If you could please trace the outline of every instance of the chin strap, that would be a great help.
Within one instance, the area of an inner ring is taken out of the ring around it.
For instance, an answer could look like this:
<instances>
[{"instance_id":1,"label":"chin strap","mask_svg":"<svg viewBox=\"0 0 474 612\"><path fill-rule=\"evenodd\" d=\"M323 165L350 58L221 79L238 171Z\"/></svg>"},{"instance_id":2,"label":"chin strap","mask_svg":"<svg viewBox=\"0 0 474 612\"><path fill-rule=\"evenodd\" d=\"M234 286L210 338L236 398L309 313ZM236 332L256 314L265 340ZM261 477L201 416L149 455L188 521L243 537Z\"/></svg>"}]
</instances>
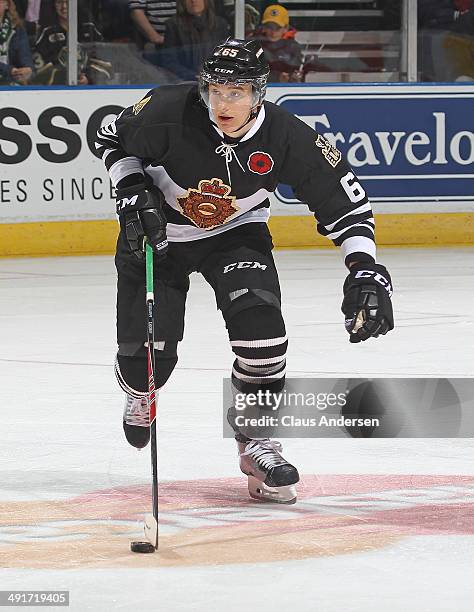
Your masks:
<instances>
[{"instance_id":1,"label":"chin strap","mask_svg":"<svg viewBox=\"0 0 474 612\"><path fill-rule=\"evenodd\" d=\"M258 114L261 107L261 103L260 105L258 105L252 109L251 110L249 115L245 122L238 128L233 132L237 132L247 125L249 122L256 118Z\"/></svg>"}]
</instances>

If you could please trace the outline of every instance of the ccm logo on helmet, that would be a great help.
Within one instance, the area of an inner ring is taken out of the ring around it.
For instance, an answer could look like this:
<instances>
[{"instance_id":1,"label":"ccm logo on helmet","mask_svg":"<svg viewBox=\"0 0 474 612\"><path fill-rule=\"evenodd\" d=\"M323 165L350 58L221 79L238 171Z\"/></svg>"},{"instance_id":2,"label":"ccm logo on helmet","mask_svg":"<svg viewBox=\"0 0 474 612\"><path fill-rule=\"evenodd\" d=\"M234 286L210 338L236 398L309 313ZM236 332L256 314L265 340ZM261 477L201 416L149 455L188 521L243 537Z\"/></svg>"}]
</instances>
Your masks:
<instances>
[{"instance_id":1,"label":"ccm logo on helmet","mask_svg":"<svg viewBox=\"0 0 474 612\"><path fill-rule=\"evenodd\" d=\"M360 270L355 274L355 278L372 278L386 289L390 297L392 294L392 288L388 280L384 276L379 273L373 271L367 270Z\"/></svg>"},{"instance_id":2,"label":"ccm logo on helmet","mask_svg":"<svg viewBox=\"0 0 474 612\"><path fill-rule=\"evenodd\" d=\"M234 70L228 69L218 68L214 68L215 72L223 73L228 74L233 74Z\"/></svg>"},{"instance_id":3,"label":"ccm logo on helmet","mask_svg":"<svg viewBox=\"0 0 474 612\"><path fill-rule=\"evenodd\" d=\"M223 273L226 273L235 269L239 269L248 268L266 270L267 266L266 264L261 264L258 262L252 262L244 261L242 262L237 262L229 264L223 268Z\"/></svg>"}]
</instances>

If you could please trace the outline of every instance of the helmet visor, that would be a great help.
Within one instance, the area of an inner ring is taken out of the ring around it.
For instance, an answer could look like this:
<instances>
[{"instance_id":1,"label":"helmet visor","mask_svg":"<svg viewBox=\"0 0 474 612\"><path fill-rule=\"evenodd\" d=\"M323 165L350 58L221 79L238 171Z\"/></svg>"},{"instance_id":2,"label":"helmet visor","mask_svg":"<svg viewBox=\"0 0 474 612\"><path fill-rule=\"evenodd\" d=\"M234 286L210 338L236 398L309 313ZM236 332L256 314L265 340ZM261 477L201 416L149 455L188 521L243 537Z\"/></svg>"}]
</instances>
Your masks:
<instances>
[{"instance_id":1,"label":"helmet visor","mask_svg":"<svg viewBox=\"0 0 474 612\"><path fill-rule=\"evenodd\" d=\"M246 105L250 108L254 108L262 102L264 96L265 86L265 81L261 79L231 79L221 76L212 75L203 71L200 75L199 82L199 90L201 98L208 108L214 107L221 101L231 104L241 106Z\"/></svg>"}]
</instances>

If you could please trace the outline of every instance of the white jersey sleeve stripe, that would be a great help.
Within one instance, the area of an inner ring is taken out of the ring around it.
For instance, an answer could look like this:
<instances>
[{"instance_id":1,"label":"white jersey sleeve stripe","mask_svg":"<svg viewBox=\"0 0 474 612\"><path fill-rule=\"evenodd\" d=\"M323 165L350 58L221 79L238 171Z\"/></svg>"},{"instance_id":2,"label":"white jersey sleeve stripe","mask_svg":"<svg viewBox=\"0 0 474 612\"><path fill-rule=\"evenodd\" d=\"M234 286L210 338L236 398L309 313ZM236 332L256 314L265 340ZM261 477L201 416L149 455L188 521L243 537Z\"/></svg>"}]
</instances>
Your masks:
<instances>
[{"instance_id":1,"label":"white jersey sleeve stripe","mask_svg":"<svg viewBox=\"0 0 474 612\"><path fill-rule=\"evenodd\" d=\"M349 212L342 216L332 223L324 226L326 230L330 231L343 219L352 215L356 215L365 212L371 211L371 207L370 203L367 203Z\"/></svg>"},{"instance_id":2,"label":"white jersey sleeve stripe","mask_svg":"<svg viewBox=\"0 0 474 612\"><path fill-rule=\"evenodd\" d=\"M98 133L96 137L96 142L100 145L109 146L114 145L118 147L119 145L119 141L117 137L112 135L106 135L102 133Z\"/></svg>"},{"instance_id":3,"label":"white jersey sleeve stripe","mask_svg":"<svg viewBox=\"0 0 474 612\"><path fill-rule=\"evenodd\" d=\"M346 232L356 227L364 227L368 229L374 234L374 230L373 226L368 223L361 222L351 225L350 225L339 231L328 234L326 237L333 240L344 234ZM370 218L365 221L374 223L374 219Z\"/></svg>"},{"instance_id":4,"label":"white jersey sleeve stripe","mask_svg":"<svg viewBox=\"0 0 474 612\"><path fill-rule=\"evenodd\" d=\"M135 157L126 157L116 162L110 167L109 171L109 175L111 180L114 187L116 187L119 181L125 177L137 173L144 174L142 162L139 158Z\"/></svg>"},{"instance_id":5,"label":"white jersey sleeve stripe","mask_svg":"<svg viewBox=\"0 0 474 612\"><path fill-rule=\"evenodd\" d=\"M353 236L344 240L340 246L342 255L344 259L352 253L359 252L366 253L373 257L374 260L376 260L376 246L375 242L371 239L367 237L361 236Z\"/></svg>"}]
</instances>

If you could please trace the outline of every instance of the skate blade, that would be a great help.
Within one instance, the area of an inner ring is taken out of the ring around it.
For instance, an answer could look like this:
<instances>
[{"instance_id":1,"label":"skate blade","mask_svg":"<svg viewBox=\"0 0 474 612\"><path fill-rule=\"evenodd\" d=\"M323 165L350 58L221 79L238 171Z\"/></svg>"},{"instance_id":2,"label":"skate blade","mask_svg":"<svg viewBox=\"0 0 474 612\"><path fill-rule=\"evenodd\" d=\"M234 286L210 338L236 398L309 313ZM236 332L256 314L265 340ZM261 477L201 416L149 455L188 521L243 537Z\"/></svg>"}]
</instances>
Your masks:
<instances>
[{"instance_id":1,"label":"skate blade","mask_svg":"<svg viewBox=\"0 0 474 612\"><path fill-rule=\"evenodd\" d=\"M279 487L270 487L266 485L252 476L248 476L248 485L249 495L254 499L275 503L286 504L294 504L297 499L296 485L290 485Z\"/></svg>"},{"instance_id":2,"label":"skate blade","mask_svg":"<svg viewBox=\"0 0 474 612\"><path fill-rule=\"evenodd\" d=\"M144 529L145 536L150 543L156 548L158 547L158 525L156 519L152 513L145 514Z\"/></svg>"}]
</instances>

